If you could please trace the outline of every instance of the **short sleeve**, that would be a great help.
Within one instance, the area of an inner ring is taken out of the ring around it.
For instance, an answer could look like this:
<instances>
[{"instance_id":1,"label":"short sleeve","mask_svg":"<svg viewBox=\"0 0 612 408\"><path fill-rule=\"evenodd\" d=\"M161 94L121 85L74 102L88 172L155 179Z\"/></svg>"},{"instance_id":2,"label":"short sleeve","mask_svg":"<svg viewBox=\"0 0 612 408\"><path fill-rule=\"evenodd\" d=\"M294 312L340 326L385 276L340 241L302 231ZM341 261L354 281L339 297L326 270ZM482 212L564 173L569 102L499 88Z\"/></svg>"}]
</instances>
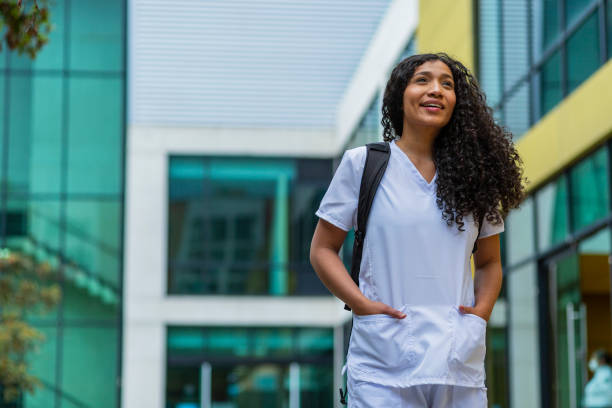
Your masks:
<instances>
[{"instance_id":1,"label":"short sleeve","mask_svg":"<svg viewBox=\"0 0 612 408\"><path fill-rule=\"evenodd\" d=\"M498 234L504 231L504 222L502 217L501 219L501 223L497 224L493 224L484 217L483 223L478 239L484 238Z\"/></svg>"},{"instance_id":2,"label":"short sleeve","mask_svg":"<svg viewBox=\"0 0 612 408\"><path fill-rule=\"evenodd\" d=\"M349 231L353 227L356 222L356 215L361 178L365 161L366 147L362 146L345 152L340 163L324 196L316 213L318 217L345 231Z\"/></svg>"}]
</instances>

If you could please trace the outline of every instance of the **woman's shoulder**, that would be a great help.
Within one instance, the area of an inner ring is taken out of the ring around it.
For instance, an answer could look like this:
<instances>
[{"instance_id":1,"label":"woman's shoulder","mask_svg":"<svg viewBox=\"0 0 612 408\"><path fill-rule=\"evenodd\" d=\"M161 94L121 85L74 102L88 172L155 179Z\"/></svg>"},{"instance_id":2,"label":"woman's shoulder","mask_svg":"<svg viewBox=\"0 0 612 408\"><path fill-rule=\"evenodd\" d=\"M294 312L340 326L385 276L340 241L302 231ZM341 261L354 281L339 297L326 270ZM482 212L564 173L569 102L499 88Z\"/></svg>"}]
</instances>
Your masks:
<instances>
[{"instance_id":1,"label":"woman's shoulder","mask_svg":"<svg viewBox=\"0 0 612 408\"><path fill-rule=\"evenodd\" d=\"M367 151L366 146L357 146L359 147L352 148L345 151L342 160L347 160L352 167L357 170L361 169L364 167Z\"/></svg>"}]
</instances>

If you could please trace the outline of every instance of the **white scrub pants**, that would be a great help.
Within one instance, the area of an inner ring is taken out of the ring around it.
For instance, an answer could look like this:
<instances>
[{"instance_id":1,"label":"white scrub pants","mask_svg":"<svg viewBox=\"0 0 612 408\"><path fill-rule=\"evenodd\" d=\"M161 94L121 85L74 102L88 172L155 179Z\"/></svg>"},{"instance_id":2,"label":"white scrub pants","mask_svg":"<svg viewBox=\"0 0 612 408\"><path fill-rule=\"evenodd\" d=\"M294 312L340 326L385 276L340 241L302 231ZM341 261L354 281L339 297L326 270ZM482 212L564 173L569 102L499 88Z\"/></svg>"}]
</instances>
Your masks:
<instances>
[{"instance_id":1,"label":"white scrub pants","mask_svg":"<svg viewBox=\"0 0 612 408\"><path fill-rule=\"evenodd\" d=\"M418 385L405 388L390 387L362 381L354 382L349 378L347 386L348 396L348 408L477 408L487 408L487 392L485 387L479 388L439 384L430 384Z\"/></svg>"}]
</instances>

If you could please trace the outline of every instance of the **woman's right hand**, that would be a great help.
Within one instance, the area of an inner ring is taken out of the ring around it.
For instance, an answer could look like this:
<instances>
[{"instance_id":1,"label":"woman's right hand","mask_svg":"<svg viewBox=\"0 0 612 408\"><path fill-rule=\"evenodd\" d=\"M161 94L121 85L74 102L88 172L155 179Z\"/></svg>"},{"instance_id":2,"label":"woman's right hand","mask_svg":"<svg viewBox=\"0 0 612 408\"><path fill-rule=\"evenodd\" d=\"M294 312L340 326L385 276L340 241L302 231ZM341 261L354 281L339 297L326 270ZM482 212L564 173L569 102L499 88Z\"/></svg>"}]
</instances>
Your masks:
<instances>
[{"instance_id":1,"label":"woman's right hand","mask_svg":"<svg viewBox=\"0 0 612 408\"><path fill-rule=\"evenodd\" d=\"M382 302L374 301L364 298L360 304L351 307L353 313L359 316L367 315L380 314L385 314L395 318L402 319L406 317L406 314L383 303Z\"/></svg>"}]
</instances>

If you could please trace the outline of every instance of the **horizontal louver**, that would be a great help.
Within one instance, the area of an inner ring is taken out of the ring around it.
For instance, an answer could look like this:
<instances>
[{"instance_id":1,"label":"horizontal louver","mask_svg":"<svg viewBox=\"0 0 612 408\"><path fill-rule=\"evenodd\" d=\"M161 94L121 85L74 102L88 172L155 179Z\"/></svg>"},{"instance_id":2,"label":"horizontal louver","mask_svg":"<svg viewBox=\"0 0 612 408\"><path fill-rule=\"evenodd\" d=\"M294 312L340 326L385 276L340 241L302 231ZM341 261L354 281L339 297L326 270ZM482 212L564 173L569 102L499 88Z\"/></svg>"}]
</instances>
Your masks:
<instances>
[{"instance_id":1,"label":"horizontal louver","mask_svg":"<svg viewBox=\"0 0 612 408\"><path fill-rule=\"evenodd\" d=\"M280 1L267 0L251 1L229 0L206 1L200 0L133 0L130 9L129 119L131 124L145 124L235 127L291 127L326 128L333 127L338 103L389 4L389 0Z\"/></svg>"}]
</instances>

